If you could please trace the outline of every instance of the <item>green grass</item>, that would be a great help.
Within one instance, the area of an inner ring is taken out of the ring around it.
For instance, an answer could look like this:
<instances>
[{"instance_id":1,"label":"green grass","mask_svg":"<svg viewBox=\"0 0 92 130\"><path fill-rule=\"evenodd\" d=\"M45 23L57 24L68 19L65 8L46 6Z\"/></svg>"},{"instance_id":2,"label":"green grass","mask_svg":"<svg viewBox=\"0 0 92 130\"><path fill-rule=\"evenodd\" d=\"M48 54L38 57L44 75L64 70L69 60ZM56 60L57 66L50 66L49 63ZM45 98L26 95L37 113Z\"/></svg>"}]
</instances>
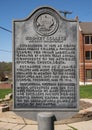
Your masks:
<instances>
[{"instance_id":1,"label":"green grass","mask_svg":"<svg viewBox=\"0 0 92 130\"><path fill-rule=\"evenodd\" d=\"M69 127L73 129L71 130L79 130L74 127L67 125Z\"/></svg>"},{"instance_id":2,"label":"green grass","mask_svg":"<svg viewBox=\"0 0 92 130\"><path fill-rule=\"evenodd\" d=\"M80 86L80 98L92 98L92 85L86 85L84 86Z\"/></svg>"},{"instance_id":3,"label":"green grass","mask_svg":"<svg viewBox=\"0 0 92 130\"><path fill-rule=\"evenodd\" d=\"M6 95L12 92L12 89L0 89L0 99L4 98L5 96Z\"/></svg>"}]
</instances>

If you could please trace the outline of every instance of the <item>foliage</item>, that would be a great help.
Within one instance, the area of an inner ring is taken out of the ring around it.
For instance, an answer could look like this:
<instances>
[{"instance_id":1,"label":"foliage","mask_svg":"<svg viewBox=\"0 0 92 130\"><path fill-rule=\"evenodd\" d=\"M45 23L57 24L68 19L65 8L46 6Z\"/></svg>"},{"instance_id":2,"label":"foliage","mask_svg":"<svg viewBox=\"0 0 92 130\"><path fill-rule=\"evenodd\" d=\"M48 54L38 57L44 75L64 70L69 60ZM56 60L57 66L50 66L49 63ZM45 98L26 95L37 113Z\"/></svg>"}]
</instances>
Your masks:
<instances>
[{"instance_id":1,"label":"foliage","mask_svg":"<svg viewBox=\"0 0 92 130\"><path fill-rule=\"evenodd\" d=\"M6 95L10 93L12 93L12 89L0 89L0 99L3 99L5 96Z\"/></svg>"},{"instance_id":2,"label":"foliage","mask_svg":"<svg viewBox=\"0 0 92 130\"><path fill-rule=\"evenodd\" d=\"M80 86L80 98L92 98L92 85L83 85L85 86Z\"/></svg>"},{"instance_id":3,"label":"foliage","mask_svg":"<svg viewBox=\"0 0 92 130\"><path fill-rule=\"evenodd\" d=\"M3 81L5 77L5 75L9 75L8 76L12 73L12 63L10 62L0 62L0 81Z\"/></svg>"},{"instance_id":4,"label":"foliage","mask_svg":"<svg viewBox=\"0 0 92 130\"><path fill-rule=\"evenodd\" d=\"M0 71L8 71L8 72L12 70L12 63L10 62L0 62Z\"/></svg>"}]
</instances>

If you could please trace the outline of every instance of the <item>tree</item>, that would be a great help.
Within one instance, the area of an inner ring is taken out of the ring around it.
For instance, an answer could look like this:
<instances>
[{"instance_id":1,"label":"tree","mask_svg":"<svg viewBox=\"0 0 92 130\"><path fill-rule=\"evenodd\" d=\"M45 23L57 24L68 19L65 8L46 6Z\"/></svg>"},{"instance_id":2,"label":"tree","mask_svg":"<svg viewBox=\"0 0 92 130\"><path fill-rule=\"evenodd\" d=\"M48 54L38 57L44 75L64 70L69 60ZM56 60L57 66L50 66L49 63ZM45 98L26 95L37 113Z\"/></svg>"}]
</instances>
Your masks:
<instances>
[{"instance_id":1,"label":"tree","mask_svg":"<svg viewBox=\"0 0 92 130\"><path fill-rule=\"evenodd\" d=\"M11 74L12 70L12 63L10 62L0 62L0 81L5 81L6 79L6 74L7 76Z\"/></svg>"}]
</instances>

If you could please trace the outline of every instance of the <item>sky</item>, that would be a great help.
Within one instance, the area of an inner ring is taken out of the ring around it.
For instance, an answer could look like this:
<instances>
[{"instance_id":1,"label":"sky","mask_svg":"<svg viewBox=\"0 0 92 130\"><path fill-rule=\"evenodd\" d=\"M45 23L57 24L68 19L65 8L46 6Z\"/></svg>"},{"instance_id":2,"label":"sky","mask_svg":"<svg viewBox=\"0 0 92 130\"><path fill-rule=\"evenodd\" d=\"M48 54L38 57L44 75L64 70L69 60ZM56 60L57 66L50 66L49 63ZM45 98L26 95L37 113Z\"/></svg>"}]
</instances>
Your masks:
<instances>
[{"instance_id":1,"label":"sky","mask_svg":"<svg viewBox=\"0 0 92 130\"><path fill-rule=\"evenodd\" d=\"M0 27L2 27L11 31L12 31L12 24L13 20L19 19L23 19L27 17L36 9L42 6L49 6L59 11L69 11L73 13L69 15L67 15L68 20L69 19L75 19L76 15L77 16L79 17L79 21L84 22L92 22L92 0L0 0ZM4 61L7 62L11 62L12 60L12 44L13 46L12 40L12 33L8 31L6 31L0 28L0 62Z\"/></svg>"}]
</instances>

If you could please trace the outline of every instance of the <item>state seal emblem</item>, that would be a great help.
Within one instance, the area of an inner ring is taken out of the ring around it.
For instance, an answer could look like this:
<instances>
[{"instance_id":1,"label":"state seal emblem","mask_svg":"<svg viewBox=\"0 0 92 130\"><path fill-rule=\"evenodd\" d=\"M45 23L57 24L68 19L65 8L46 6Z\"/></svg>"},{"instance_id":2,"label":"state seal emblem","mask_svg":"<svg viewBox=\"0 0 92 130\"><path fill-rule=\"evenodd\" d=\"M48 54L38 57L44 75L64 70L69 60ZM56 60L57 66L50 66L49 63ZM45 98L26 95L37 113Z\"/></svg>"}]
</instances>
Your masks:
<instances>
[{"instance_id":1,"label":"state seal emblem","mask_svg":"<svg viewBox=\"0 0 92 130\"><path fill-rule=\"evenodd\" d=\"M49 13L45 13L47 12L43 13L39 15L35 18L34 25L37 32L38 33L41 35L43 35L47 36L51 35L56 32L56 31L58 27L58 22L54 15L53 15Z\"/></svg>"}]
</instances>

